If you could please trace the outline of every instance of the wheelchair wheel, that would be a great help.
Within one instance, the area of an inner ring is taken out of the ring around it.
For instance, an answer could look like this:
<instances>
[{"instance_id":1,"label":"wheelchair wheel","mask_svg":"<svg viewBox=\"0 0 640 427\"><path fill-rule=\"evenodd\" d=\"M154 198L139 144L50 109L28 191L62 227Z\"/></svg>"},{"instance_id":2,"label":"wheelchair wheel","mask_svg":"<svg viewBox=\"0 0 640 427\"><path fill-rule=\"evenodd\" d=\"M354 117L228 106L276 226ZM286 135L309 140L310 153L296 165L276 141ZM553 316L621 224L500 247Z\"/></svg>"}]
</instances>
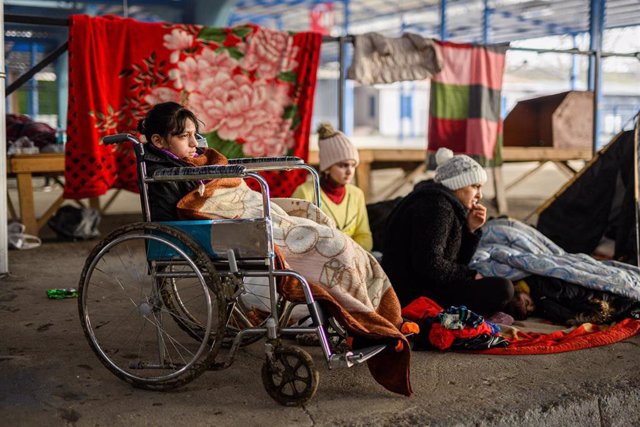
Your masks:
<instances>
[{"instance_id":1,"label":"wheelchair wheel","mask_svg":"<svg viewBox=\"0 0 640 427\"><path fill-rule=\"evenodd\" d=\"M315 367L312 357L305 351L298 347L292 346L279 346L274 350L272 359L268 356L262 367L262 380L267 393L277 402L286 406L300 406L310 400L314 395L317 389L319 381L319 373Z\"/></svg>"},{"instance_id":2,"label":"wheelchair wheel","mask_svg":"<svg viewBox=\"0 0 640 427\"><path fill-rule=\"evenodd\" d=\"M171 227L150 223L136 223L119 228L99 243L87 258L80 280L78 306L81 323L86 337L92 349L106 368L120 378L139 388L162 390L180 386L194 379L213 363L221 345L225 324L225 306L219 291L219 280L214 267L207 255L188 235Z\"/></svg>"}]
</instances>

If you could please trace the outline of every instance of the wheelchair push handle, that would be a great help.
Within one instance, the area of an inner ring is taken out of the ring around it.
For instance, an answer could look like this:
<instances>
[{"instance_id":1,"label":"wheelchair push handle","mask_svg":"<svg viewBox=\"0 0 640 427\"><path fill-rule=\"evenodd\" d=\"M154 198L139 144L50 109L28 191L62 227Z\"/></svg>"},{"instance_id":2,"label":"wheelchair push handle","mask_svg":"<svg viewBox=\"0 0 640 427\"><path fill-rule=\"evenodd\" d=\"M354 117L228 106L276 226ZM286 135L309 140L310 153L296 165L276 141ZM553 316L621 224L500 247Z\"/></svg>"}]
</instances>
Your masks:
<instances>
[{"instance_id":1,"label":"wheelchair push handle","mask_svg":"<svg viewBox=\"0 0 640 427\"><path fill-rule=\"evenodd\" d=\"M235 177L244 177L246 173L246 168L241 165L206 165L208 166L190 167L181 167L165 168L157 170L153 175L153 181L188 181L206 179L211 179Z\"/></svg>"},{"instance_id":2,"label":"wheelchair push handle","mask_svg":"<svg viewBox=\"0 0 640 427\"><path fill-rule=\"evenodd\" d=\"M105 145L118 144L129 141L135 144L140 144L140 141L134 136L128 133L117 134L113 135L105 136L102 140Z\"/></svg>"},{"instance_id":3,"label":"wheelchair push handle","mask_svg":"<svg viewBox=\"0 0 640 427\"><path fill-rule=\"evenodd\" d=\"M241 158L229 159L229 165L243 165L249 170L253 171L286 169L291 168L295 168L305 163L302 158L291 156L282 156L278 157L247 158Z\"/></svg>"}]
</instances>

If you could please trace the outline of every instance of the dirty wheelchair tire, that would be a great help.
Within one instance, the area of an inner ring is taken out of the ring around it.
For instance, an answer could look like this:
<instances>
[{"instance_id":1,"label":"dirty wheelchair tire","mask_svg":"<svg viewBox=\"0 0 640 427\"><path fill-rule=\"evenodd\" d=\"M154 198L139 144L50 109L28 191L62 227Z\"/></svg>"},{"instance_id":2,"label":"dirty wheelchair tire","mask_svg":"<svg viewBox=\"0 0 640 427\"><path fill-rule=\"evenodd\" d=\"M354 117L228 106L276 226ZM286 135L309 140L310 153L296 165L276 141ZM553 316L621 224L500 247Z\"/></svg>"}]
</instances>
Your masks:
<instances>
[{"instance_id":1,"label":"dirty wheelchair tire","mask_svg":"<svg viewBox=\"0 0 640 427\"><path fill-rule=\"evenodd\" d=\"M206 252L186 234L169 226L152 223L135 223L118 228L97 244L86 260L79 283L78 307L82 328L91 348L103 365L116 376L136 387L151 390L166 390L181 386L195 379L214 363L223 339L226 312L224 301L219 290L219 278L214 274L215 268ZM173 279L171 292L166 291L167 276ZM171 258L164 251L173 251ZM154 246L158 255L152 255Z\"/></svg>"},{"instance_id":2,"label":"dirty wheelchair tire","mask_svg":"<svg viewBox=\"0 0 640 427\"><path fill-rule=\"evenodd\" d=\"M281 346L274 349L273 361L267 357L262 367L262 380L266 391L277 402L285 406L301 406L310 400L316 392L319 382L319 372L315 367L312 357L304 350L295 346Z\"/></svg>"}]
</instances>

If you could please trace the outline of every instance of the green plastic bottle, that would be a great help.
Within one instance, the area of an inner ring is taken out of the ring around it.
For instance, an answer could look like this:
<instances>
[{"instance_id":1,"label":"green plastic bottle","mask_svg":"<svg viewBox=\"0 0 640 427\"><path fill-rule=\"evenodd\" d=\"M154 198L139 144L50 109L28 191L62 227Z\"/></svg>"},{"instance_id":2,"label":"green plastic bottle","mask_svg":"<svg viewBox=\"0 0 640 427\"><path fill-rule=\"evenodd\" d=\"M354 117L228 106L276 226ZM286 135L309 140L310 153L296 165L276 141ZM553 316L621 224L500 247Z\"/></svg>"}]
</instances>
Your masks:
<instances>
[{"instance_id":1,"label":"green plastic bottle","mask_svg":"<svg viewBox=\"0 0 640 427\"><path fill-rule=\"evenodd\" d=\"M59 289L50 289L46 291L48 299L55 299L74 298L78 297L78 293L77 289L73 288L63 288Z\"/></svg>"}]
</instances>

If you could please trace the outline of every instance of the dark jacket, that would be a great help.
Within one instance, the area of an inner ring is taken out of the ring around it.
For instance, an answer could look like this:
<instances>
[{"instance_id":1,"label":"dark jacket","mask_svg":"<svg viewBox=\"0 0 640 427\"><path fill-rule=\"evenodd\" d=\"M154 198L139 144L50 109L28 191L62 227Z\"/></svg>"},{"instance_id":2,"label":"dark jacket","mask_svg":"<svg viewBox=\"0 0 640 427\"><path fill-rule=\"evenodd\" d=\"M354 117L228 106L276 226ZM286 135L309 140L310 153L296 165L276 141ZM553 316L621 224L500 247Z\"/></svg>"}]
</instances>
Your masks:
<instances>
[{"instance_id":1,"label":"dark jacket","mask_svg":"<svg viewBox=\"0 0 640 427\"><path fill-rule=\"evenodd\" d=\"M198 186L198 182L162 182L148 184L148 195L152 221L170 221L178 219L177 212L177 204L180 200L183 197ZM144 157L147 170L147 174L150 178L156 170L164 168L187 166L185 163L178 159L173 158L148 143L145 147L145 155ZM198 149L198 153L202 153L202 149Z\"/></svg>"},{"instance_id":2,"label":"dark jacket","mask_svg":"<svg viewBox=\"0 0 640 427\"><path fill-rule=\"evenodd\" d=\"M474 233L469 230L467 222L467 210L458 200L452 191L443 186L432 181L425 181L418 184L412 192L400 202L388 219L384 238L382 266L389 277L402 305L406 305L419 296L434 297L431 291L455 281L473 280L477 272L469 268L468 264L478 245L481 235L480 229Z\"/></svg>"}]
</instances>

